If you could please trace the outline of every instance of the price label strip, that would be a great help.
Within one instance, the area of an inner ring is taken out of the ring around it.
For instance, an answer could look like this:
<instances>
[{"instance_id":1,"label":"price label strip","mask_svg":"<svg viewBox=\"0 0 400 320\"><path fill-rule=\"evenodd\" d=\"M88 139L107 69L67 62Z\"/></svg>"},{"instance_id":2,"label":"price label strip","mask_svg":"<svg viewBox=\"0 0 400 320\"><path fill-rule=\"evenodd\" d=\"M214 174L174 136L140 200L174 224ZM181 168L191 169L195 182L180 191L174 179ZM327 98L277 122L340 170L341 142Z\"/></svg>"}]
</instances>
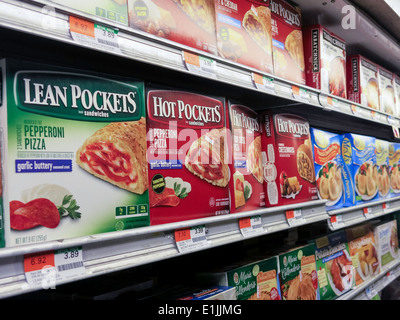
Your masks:
<instances>
[{"instance_id":1,"label":"price label strip","mask_svg":"<svg viewBox=\"0 0 400 320\"><path fill-rule=\"evenodd\" d=\"M295 100L306 103L310 103L310 96L306 89L301 88L296 86L292 86L292 93Z\"/></svg>"},{"instance_id":2,"label":"price label strip","mask_svg":"<svg viewBox=\"0 0 400 320\"><path fill-rule=\"evenodd\" d=\"M70 31L72 39L76 42L85 45L90 46L97 49L106 50L107 52L111 51L117 53L121 53L118 42L118 30L113 28L102 26L89 21L72 16L70 16L69 19Z\"/></svg>"},{"instance_id":3,"label":"price label strip","mask_svg":"<svg viewBox=\"0 0 400 320\"><path fill-rule=\"evenodd\" d=\"M296 209L294 210L290 210L286 211L286 215L287 221L290 226L295 226L304 223L304 217L302 216L301 209Z\"/></svg>"},{"instance_id":4,"label":"price label strip","mask_svg":"<svg viewBox=\"0 0 400 320\"><path fill-rule=\"evenodd\" d=\"M275 95L277 94L275 89L274 80L273 78L266 77L256 73L252 73L253 82L256 88L261 91L266 92L266 93Z\"/></svg>"},{"instance_id":5,"label":"price label strip","mask_svg":"<svg viewBox=\"0 0 400 320\"><path fill-rule=\"evenodd\" d=\"M373 211L371 207L365 207L364 209L363 207L363 212L366 219L369 219L373 217Z\"/></svg>"},{"instance_id":6,"label":"price label strip","mask_svg":"<svg viewBox=\"0 0 400 320\"><path fill-rule=\"evenodd\" d=\"M333 215L330 217L330 221L333 228L336 229L344 227L345 225L343 221L342 215Z\"/></svg>"},{"instance_id":7,"label":"price label strip","mask_svg":"<svg viewBox=\"0 0 400 320\"><path fill-rule=\"evenodd\" d=\"M29 254L24 256L24 269L27 282L31 287L46 289L54 289L58 281L64 281L80 277L87 273L87 271L83 263L82 247L73 248L60 250Z\"/></svg>"},{"instance_id":8,"label":"price label strip","mask_svg":"<svg viewBox=\"0 0 400 320\"><path fill-rule=\"evenodd\" d=\"M193 73L208 76L206 77L216 78L216 62L212 59L200 56L199 55L183 51L182 54L183 59L185 66L187 70Z\"/></svg>"},{"instance_id":9,"label":"price label strip","mask_svg":"<svg viewBox=\"0 0 400 320\"><path fill-rule=\"evenodd\" d=\"M195 251L206 247L209 245L207 240L205 226L201 224L201 226L192 227L187 229L175 230L175 239L179 253L185 253Z\"/></svg>"},{"instance_id":10,"label":"price label strip","mask_svg":"<svg viewBox=\"0 0 400 320\"><path fill-rule=\"evenodd\" d=\"M262 226L261 216L257 214L257 216L243 218L239 220L239 227L241 232L244 237L249 237L257 235L264 233L264 230Z\"/></svg>"}]
</instances>

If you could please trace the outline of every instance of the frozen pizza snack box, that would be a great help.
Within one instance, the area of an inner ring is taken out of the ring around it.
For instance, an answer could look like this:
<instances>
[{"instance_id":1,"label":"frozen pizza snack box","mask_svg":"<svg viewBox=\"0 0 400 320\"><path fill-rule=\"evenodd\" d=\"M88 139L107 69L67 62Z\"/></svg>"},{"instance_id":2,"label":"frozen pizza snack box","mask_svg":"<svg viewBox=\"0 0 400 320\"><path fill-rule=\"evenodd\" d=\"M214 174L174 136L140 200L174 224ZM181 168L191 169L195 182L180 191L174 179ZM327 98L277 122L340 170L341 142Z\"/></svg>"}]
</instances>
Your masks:
<instances>
[{"instance_id":1,"label":"frozen pizza snack box","mask_svg":"<svg viewBox=\"0 0 400 320\"><path fill-rule=\"evenodd\" d=\"M156 36L164 38L196 49L215 54L217 53L216 43L215 22L215 13L214 0L193 1L175 0L128 0L128 4L129 26Z\"/></svg>"},{"instance_id":2,"label":"frozen pizza snack box","mask_svg":"<svg viewBox=\"0 0 400 320\"><path fill-rule=\"evenodd\" d=\"M322 92L334 95L343 98L347 98L346 89L346 45L345 41L321 25L312 25L303 28L305 58L306 76L306 84L311 87L321 90Z\"/></svg>"},{"instance_id":3,"label":"frozen pizza snack box","mask_svg":"<svg viewBox=\"0 0 400 320\"><path fill-rule=\"evenodd\" d=\"M144 99L144 86L142 82L116 78L56 67L13 60L1 60L2 80L2 95L0 111L0 118L3 185L3 201L5 218L6 246L11 246L84 236L145 226L149 225L149 208L145 134L146 130Z\"/></svg>"},{"instance_id":4,"label":"frozen pizza snack box","mask_svg":"<svg viewBox=\"0 0 400 320\"><path fill-rule=\"evenodd\" d=\"M347 80L347 96L349 100L371 108L376 110L380 110L379 91L379 84L378 65L361 55L352 55L347 57L347 70L346 74Z\"/></svg>"},{"instance_id":5,"label":"frozen pizza snack box","mask_svg":"<svg viewBox=\"0 0 400 320\"><path fill-rule=\"evenodd\" d=\"M390 142L389 145L389 160L388 158L389 166L389 171L390 191L390 197L397 197L400 192L400 143Z\"/></svg>"},{"instance_id":6,"label":"frozen pizza snack box","mask_svg":"<svg viewBox=\"0 0 400 320\"><path fill-rule=\"evenodd\" d=\"M305 63L303 43L302 22L301 13L298 7L294 7L284 0L270 0L270 7L272 15L271 23L272 27L273 58L274 62L274 74L278 77L292 81L301 84L306 84Z\"/></svg>"},{"instance_id":7,"label":"frozen pizza snack box","mask_svg":"<svg viewBox=\"0 0 400 320\"><path fill-rule=\"evenodd\" d=\"M263 184L263 173L261 143L261 127L258 113L248 107L229 101L229 111L233 161L230 164L230 170L231 176L229 184L230 190L230 213L256 210L265 207L265 196Z\"/></svg>"},{"instance_id":8,"label":"frozen pizza snack box","mask_svg":"<svg viewBox=\"0 0 400 320\"><path fill-rule=\"evenodd\" d=\"M262 112L262 146L264 169L264 187L266 199L266 206L284 205L309 201L318 199L312 147L311 143L310 128L308 121L305 119L296 115L271 111Z\"/></svg>"},{"instance_id":9,"label":"frozen pizza snack box","mask_svg":"<svg viewBox=\"0 0 400 320\"><path fill-rule=\"evenodd\" d=\"M293 249L287 252L282 253L278 255L279 263L279 273L282 296L282 300L320 300L318 285L318 280L316 264L315 247L313 243L302 247Z\"/></svg>"},{"instance_id":10,"label":"frozen pizza snack box","mask_svg":"<svg viewBox=\"0 0 400 320\"><path fill-rule=\"evenodd\" d=\"M399 118L400 114L400 78L397 74L393 74L393 82L395 94L395 111L394 115Z\"/></svg>"},{"instance_id":11,"label":"frozen pizza snack box","mask_svg":"<svg viewBox=\"0 0 400 320\"><path fill-rule=\"evenodd\" d=\"M377 250L378 254L379 265L381 269L388 265L391 262L399 257L399 242L397 226L397 220L391 220L379 224L374 227L374 233L376 245Z\"/></svg>"},{"instance_id":12,"label":"frozen pizza snack box","mask_svg":"<svg viewBox=\"0 0 400 320\"><path fill-rule=\"evenodd\" d=\"M395 115L396 103L395 95L394 80L393 73L386 69L378 65L379 92L380 106L380 111L384 112L391 115Z\"/></svg>"},{"instance_id":13,"label":"frozen pizza snack box","mask_svg":"<svg viewBox=\"0 0 400 320\"><path fill-rule=\"evenodd\" d=\"M377 139L375 141L376 157L377 175L378 195L379 199L383 199L390 196L390 177L389 160L389 156L390 142L385 140Z\"/></svg>"},{"instance_id":14,"label":"frozen pizza snack box","mask_svg":"<svg viewBox=\"0 0 400 320\"><path fill-rule=\"evenodd\" d=\"M262 0L237 0L233 1L215 0L216 16L216 27L218 54L222 57L265 72L273 74L272 44L271 25L271 13L268 1Z\"/></svg>"},{"instance_id":15,"label":"frozen pizza snack box","mask_svg":"<svg viewBox=\"0 0 400 320\"><path fill-rule=\"evenodd\" d=\"M229 185L230 175L229 164L231 160L228 139L225 98L208 96L192 92L159 87L148 87L146 91L147 107L147 142L148 148L150 216L152 225L206 217L229 213Z\"/></svg>"}]
</instances>

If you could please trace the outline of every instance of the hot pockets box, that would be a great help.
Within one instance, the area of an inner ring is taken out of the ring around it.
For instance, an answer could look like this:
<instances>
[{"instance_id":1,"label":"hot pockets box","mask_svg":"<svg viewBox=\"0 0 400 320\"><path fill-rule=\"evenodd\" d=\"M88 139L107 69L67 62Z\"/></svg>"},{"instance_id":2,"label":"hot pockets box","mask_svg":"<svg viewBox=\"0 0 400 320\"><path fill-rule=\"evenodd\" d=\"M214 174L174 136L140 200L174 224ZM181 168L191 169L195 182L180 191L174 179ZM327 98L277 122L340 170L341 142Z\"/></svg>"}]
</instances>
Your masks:
<instances>
[{"instance_id":1,"label":"hot pockets box","mask_svg":"<svg viewBox=\"0 0 400 320\"><path fill-rule=\"evenodd\" d=\"M400 77L395 74L393 74L393 82L395 94L395 116L398 117L400 116Z\"/></svg>"},{"instance_id":2,"label":"hot pockets box","mask_svg":"<svg viewBox=\"0 0 400 320\"><path fill-rule=\"evenodd\" d=\"M296 115L276 112L272 111L268 111L262 114L262 124L263 128L262 139L262 147L264 167L264 188L266 195L266 206L284 205L315 200L318 198L310 132L309 122L303 118Z\"/></svg>"},{"instance_id":3,"label":"hot pockets box","mask_svg":"<svg viewBox=\"0 0 400 320\"><path fill-rule=\"evenodd\" d=\"M230 213L255 210L265 206L265 196L263 184L263 169L261 143L261 125L258 113L246 106L234 103L230 101L229 106L230 126L232 138L232 152L233 160L230 165L231 178L229 183L230 187Z\"/></svg>"},{"instance_id":4,"label":"hot pockets box","mask_svg":"<svg viewBox=\"0 0 400 320\"><path fill-rule=\"evenodd\" d=\"M380 111L387 113L391 115L395 115L396 103L394 83L393 73L379 65L378 69L379 81L379 89L380 107Z\"/></svg>"},{"instance_id":5,"label":"hot pockets box","mask_svg":"<svg viewBox=\"0 0 400 320\"><path fill-rule=\"evenodd\" d=\"M0 110L1 146L3 166L3 199L5 219L6 246L10 246L83 236L144 226L149 225L149 208L145 134L146 130L144 95L144 86L142 82L117 79L102 75L92 75L85 72L11 60L2 60L3 99Z\"/></svg>"},{"instance_id":6,"label":"hot pockets box","mask_svg":"<svg viewBox=\"0 0 400 320\"><path fill-rule=\"evenodd\" d=\"M341 141L342 155L344 162L344 171L346 176L344 183L353 191L350 197L345 200L344 206L352 206L356 204L360 204L377 199L378 197L378 169L376 164L375 141L374 137L348 133L341 136Z\"/></svg>"},{"instance_id":7,"label":"hot pockets box","mask_svg":"<svg viewBox=\"0 0 400 320\"><path fill-rule=\"evenodd\" d=\"M347 57L347 89L348 99L354 102L358 103L376 110L380 110L379 91L379 86L378 65L364 57L360 55L352 55Z\"/></svg>"},{"instance_id":8,"label":"hot pockets box","mask_svg":"<svg viewBox=\"0 0 400 320\"><path fill-rule=\"evenodd\" d=\"M314 159L314 163L316 176L316 181L318 192L318 197L321 199L326 200L326 206L327 210L332 210L340 208L343 206L344 191L342 174L344 165L341 153L340 135L326 131L320 130L315 128L311 128L311 136Z\"/></svg>"},{"instance_id":9,"label":"hot pockets box","mask_svg":"<svg viewBox=\"0 0 400 320\"><path fill-rule=\"evenodd\" d=\"M147 130L149 173L149 192L151 221L152 225L225 214L229 213L229 184L230 176L229 163L231 159L228 139L225 98L213 97L186 91L165 89L161 88L147 88Z\"/></svg>"},{"instance_id":10,"label":"hot pockets box","mask_svg":"<svg viewBox=\"0 0 400 320\"><path fill-rule=\"evenodd\" d=\"M334 95L343 98L347 98L346 77L346 44L344 40L328 30L328 29L320 25L311 25L303 28L306 75L306 84L311 87L321 90L322 92Z\"/></svg>"},{"instance_id":11,"label":"hot pockets box","mask_svg":"<svg viewBox=\"0 0 400 320\"><path fill-rule=\"evenodd\" d=\"M218 52L220 56L265 72L273 73L272 45L271 24L271 12L269 8L268 1L256 0L243 0L229 1L220 0L215 1L216 15L216 28L218 48Z\"/></svg>"},{"instance_id":12,"label":"hot pockets box","mask_svg":"<svg viewBox=\"0 0 400 320\"><path fill-rule=\"evenodd\" d=\"M396 195L397 197L400 192L400 143L392 143L392 141L389 145L389 169L390 191L390 197L395 197Z\"/></svg>"},{"instance_id":13,"label":"hot pockets box","mask_svg":"<svg viewBox=\"0 0 400 320\"><path fill-rule=\"evenodd\" d=\"M389 154L390 144L387 140L376 139L375 143L376 155L376 160L377 170L375 173L377 174L378 196L381 200L382 199L389 197L390 193L390 175L389 158Z\"/></svg>"},{"instance_id":14,"label":"hot pockets box","mask_svg":"<svg viewBox=\"0 0 400 320\"><path fill-rule=\"evenodd\" d=\"M279 77L302 84L306 84L305 65L303 43L302 22L301 13L299 9L282 0L270 0L270 7L272 14L271 22L272 26L273 57L274 63L274 74Z\"/></svg>"},{"instance_id":15,"label":"hot pockets box","mask_svg":"<svg viewBox=\"0 0 400 320\"><path fill-rule=\"evenodd\" d=\"M320 300L318 285L318 280L316 263L315 248L315 244L309 244L309 245L291 250L287 252L283 253L278 256L279 262L279 273L282 296L282 300Z\"/></svg>"},{"instance_id":16,"label":"hot pockets box","mask_svg":"<svg viewBox=\"0 0 400 320\"><path fill-rule=\"evenodd\" d=\"M213 0L194 1L172 0L128 0L128 4L129 26L136 29L179 43L183 44L196 49L215 54L217 53L216 44L215 21L215 9Z\"/></svg>"}]
</instances>

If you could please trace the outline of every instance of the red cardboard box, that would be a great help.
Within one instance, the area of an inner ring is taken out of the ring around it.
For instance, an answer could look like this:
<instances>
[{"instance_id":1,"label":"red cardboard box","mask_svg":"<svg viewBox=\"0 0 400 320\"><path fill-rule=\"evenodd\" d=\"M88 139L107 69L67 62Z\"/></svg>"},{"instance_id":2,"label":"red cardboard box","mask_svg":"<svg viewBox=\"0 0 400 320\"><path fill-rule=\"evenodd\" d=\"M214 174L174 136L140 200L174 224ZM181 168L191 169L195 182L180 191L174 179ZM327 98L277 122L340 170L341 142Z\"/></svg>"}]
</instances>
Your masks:
<instances>
[{"instance_id":1,"label":"red cardboard box","mask_svg":"<svg viewBox=\"0 0 400 320\"><path fill-rule=\"evenodd\" d=\"M217 0L215 3L218 51L219 55L228 59L259 70L273 74L272 46L271 25L271 13L268 5L268 1L258 0L237 0L233 1Z\"/></svg>"},{"instance_id":2,"label":"red cardboard box","mask_svg":"<svg viewBox=\"0 0 400 320\"><path fill-rule=\"evenodd\" d=\"M193 1L173 0L128 0L128 4L129 26L155 35L164 38L192 47L196 49L215 54L217 53L216 45L214 0L202 0L201 3Z\"/></svg>"},{"instance_id":3,"label":"red cardboard box","mask_svg":"<svg viewBox=\"0 0 400 320\"><path fill-rule=\"evenodd\" d=\"M232 150L233 160L230 166L231 175L230 184L230 213L255 210L260 208L265 207L265 195L263 185L263 175L261 145L261 127L258 113L246 106L229 102L230 125L232 136Z\"/></svg>"},{"instance_id":4,"label":"red cardboard box","mask_svg":"<svg viewBox=\"0 0 400 320\"><path fill-rule=\"evenodd\" d=\"M318 89L325 93L331 94L345 99L347 96L346 91L346 45L344 40L320 25L311 25L303 28L305 60L306 70L306 84L311 87Z\"/></svg>"},{"instance_id":5,"label":"red cardboard box","mask_svg":"<svg viewBox=\"0 0 400 320\"><path fill-rule=\"evenodd\" d=\"M271 23L272 25L273 52L274 68L274 74L279 77L301 84L306 84L304 55L301 13L299 9L292 6L282 0L270 0L270 7L272 15Z\"/></svg>"},{"instance_id":6,"label":"red cardboard box","mask_svg":"<svg viewBox=\"0 0 400 320\"><path fill-rule=\"evenodd\" d=\"M379 93L378 65L360 55L352 55L347 58L347 87L348 99L362 105L376 110L380 110Z\"/></svg>"},{"instance_id":7,"label":"red cardboard box","mask_svg":"<svg viewBox=\"0 0 400 320\"><path fill-rule=\"evenodd\" d=\"M264 188L266 196L266 206L286 205L296 203L309 201L318 199L314 165L311 143L310 130L309 123L303 118L296 115L268 111L262 114L262 124L263 128L262 141L263 159L265 159L264 168Z\"/></svg>"},{"instance_id":8,"label":"red cardboard box","mask_svg":"<svg viewBox=\"0 0 400 320\"><path fill-rule=\"evenodd\" d=\"M228 183L230 178L229 169L230 153L226 123L225 98L212 97L185 91L171 90L160 88L147 88L147 157L149 164L149 171L150 224L154 225L224 214L229 214L229 194Z\"/></svg>"}]
</instances>

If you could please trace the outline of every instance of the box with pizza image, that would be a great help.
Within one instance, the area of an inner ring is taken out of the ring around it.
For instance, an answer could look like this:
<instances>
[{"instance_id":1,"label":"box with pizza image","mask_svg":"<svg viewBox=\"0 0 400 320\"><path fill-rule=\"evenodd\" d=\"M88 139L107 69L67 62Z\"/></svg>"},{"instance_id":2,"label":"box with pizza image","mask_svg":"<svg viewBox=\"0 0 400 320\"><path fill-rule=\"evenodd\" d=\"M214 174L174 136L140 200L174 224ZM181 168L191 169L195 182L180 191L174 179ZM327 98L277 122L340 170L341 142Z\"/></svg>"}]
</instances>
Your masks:
<instances>
[{"instance_id":1,"label":"box with pizza image","mask_svg":"<svg viewBox=\"0 0 400 320\"><path fill-rule=\"evenodd\" d=\"M347 57L347 70L346 74L347 80L347 95L348 99L354 102L378 111L380 110L379 87L378 65L361 55L351 55Z\"/></svg>"},{"instance_id":2,"label":"box with pizza image","mask_svg":"<svg viewBox=\"0 0 400 320\"><path fill-rule=\"evenodd\" d=\"M345 230L341 230L327 235L320 238L315 239L315 251L320 297L321 300L333 300L352 289L355 283L355 273L352 260L349 249Z\"/></svg>"},{"instance_id":3,"label":"box with pizza image","mask_svg":"<svg viewBox=\"0 0 400 320\"><path fill-rule=\"evenodd\" d=\"M354 270L355 280L355 285L357 286L377 275L380 271L378 256L378 252L375 243L375 237L370 225L368 224L363 224L358 226L346 229L346 233L349 251Z\"/></svg>"},{"instance_id":4,"label":"box with pizza image","mask_svg":"<svg viewBox=\"0 0 400 320\"><path fill-rule=\"evenodd\" d=\"M215 26L215 13L214 0L199 0L195 1L173 0L128 0L128 6L129 26L135 29L191 47L196 49L215 54L217 53Z\"/></svg>"},{"instance_id":5,"label":"box with pizza image","mask_svg":"<svg viewBox=\"0 0 400 320\"><path fill-rule=\"evenodd\" d=\"M274 74L278 77L301 84L306 84L305 64L303 40L301 11L298 7L294 7L284 0L270 0L270 7L272 15L271 21L273 50Z\"/></svg>"},{"instance_id":6,"label":"box with pizza image","mask_svg":"<svg viewBox=\"0 0 400 320\"><path fill-rule=\"evenodd\" d=\"M378 188L378 198L381 199L388 198L390 195L391 186L390 188L390 173L389 158L390 142L388 141L376 138L375 140L376 160L376 165L377 171L373 171L378 175L376 180Z\"/></svg>"},{"instance_id":7,"label":"box with pizza image","mask_svg":"<svg viewBox=\"0 0 400 320\"><path fill-rule=\"evenodd\" d=\"M229 213L229 185L230 175L229 162L231 161L228 129L229 121L226 117L226 98L210 96L199 93L161 87L147 87L146 91L147 107L147 155L149 167L149 191L151 224L154 225L225 214Z\"/></svg>"},{"instance_id":8,"label":"box with pizza image","mask_svg":"<svg viewBox=\"0 0 400 320\"><path fill-rule=\"evenodd\" d=\"M278 255L279 265L279 274L282 296L282 300L320 300L320 295L318 285L318 279L316 263L315 246L313 243L302 247L292 249Z\"/></svg>"},{"instance_id":9,"label":"box with pizza image","mask_svg":"<svg viewBox=\"0 0 400 320\"><path fill-rule=\"evenodd\" d=\"M378 199L378 168L376 162L376 158L375 137L368 136L350 133L341 135L341 143L342 155L344 162L344 168L343 172L346 174L345 181L345 185L349 187L349 197L345 198L344 206L347 207L365 203Z\"/></svg>"},{"instance_id":10,"label":"box with pizza image","mask_svg":"<svg viewBox=\"0 0 400 320\"><path fill-rule=\"evenodd\" d=\"M230 168L231 178L229 183L230 191L230 213L256 210L265 207L265 196L263 184L263 173L261 143L261 127L258 113L246 106L229 101L229 114L232 145L232 160L230 164Z\"/></svg>"},{"instance_id":11,"label":"box with pizza image","mask_svg":"<svg viewBox=\"0 0 400 320\"><path fill-rule=\"evenodd\" d=\"M393 81L395 96L395 109L394 114L396 117L400 117L400 78L397 74L393 74Z\"/></svg>"},{"instance_id":12,"label":"box with pizza image","mask_svg":"<svg viewBox=\"0 0 400 320\"><path fill-rule=\"evenodd\" d=\"M389 198L390 197L395 197L399 195L400 191L400 143L393 142L389 142L389 154L388 158L389 170L390 192Z\"/></svg>"},{"instance_id":13,"label":"box with pizza image","mask_svg":"<svg viewBox=\"0 0 400 320\"><path fill-rule=\"evenodd\" d=\"M78 237L145 226L149 226L149 208L145 134L146 130L143 82L51 66L12 60L2 60L3 97L0 109L1 141L4 186L3 193L6 239L6 246L11 246Z\"/></svg>"},{"instance_id":14,"label":"box with pizza image","mask_svg":"<svg viewBox=\"0 0 400 320\"><path fill-rule=\"evenodd\" d=\"M218 54L222 57L265 72L273 74L272 42L271 27L271 12L267 1L259 0L241 0L231 1L215 0L216 18L216 27Z\"/></svg>"},{"instance_id":15,"label":"box with pizza image","mask_svg":"<svg viewBox=\"0 0 400 320\"><path fill-rule=\"evenodd\" d=\"M380 107L380 111L384 112L391 115L395 115L396 103L393 73L386 69L381 66L378 66L379 91Z\"/></svg>"},{"instance_id":16,"label":"box with pizza image","mask_svg":"<svg viewBox=\"0 0 400 320\"><path fill-rule=\"evenodd\" d=\"M346 75L346 44L344 40L320 24L303 27L305 61L306 75L306 84L311 87L318 89L325 93L331 94L343 98L347 98L346 92L347 88Z\"/></svg>"},{"instance_id":17,"label":"box with pizza image","mask_svg":"<svg viewBox=\"0 0 400 320\"><path fill-rule=\"evenodd\" d=\"M310 127L307 120L297 115L286 113L282 113L277 110L270 110L262 113L262 157L264 165L264 186L266 202L266 206L286 205L290 204L317 200L318 196L310 132Z\"/></svg>"},{"instance_id":18,"label":"box with pizza image","mask_svg":"<svg viewBox=\"0 0 400 320\"><path fill-rule=\"evenodd\" d=\"M392 220L388 221L385 221L374 226L373 229L377 251L379 263L381 270L385 270L383 269L394 260L398 259L399 255L399 240L396 220Z\"/></svg>"},{"instance_id":19,"label":"box with pizza image","mask_svg":"<svg viewBox=\"0 0 400 320\"><path fill-rule=\"evenodd\" d=\"M237 300L281 300L281 294L279 282L278 265L278 260L276 256L273 256L254 261L251 257L223 267L219 267L196 273L196 279L202 283L213 285L235 287Z\"/></svg>"},{"instance_id":20,"label":"box with pizza image","mask_svg":"<svg viewBox=\"0 0 400 320\"><path fill-rule=\"evenodd\" d=\"M321 199L326 200L326 206L327 210L332 210L341 208L343 205L345 195L342 174L344 165L341 153L341 144L340 135L338 134L314 128L311 128L311 137L314 160L314 163L318 196Z\"/></svg>"}]
</instances>

